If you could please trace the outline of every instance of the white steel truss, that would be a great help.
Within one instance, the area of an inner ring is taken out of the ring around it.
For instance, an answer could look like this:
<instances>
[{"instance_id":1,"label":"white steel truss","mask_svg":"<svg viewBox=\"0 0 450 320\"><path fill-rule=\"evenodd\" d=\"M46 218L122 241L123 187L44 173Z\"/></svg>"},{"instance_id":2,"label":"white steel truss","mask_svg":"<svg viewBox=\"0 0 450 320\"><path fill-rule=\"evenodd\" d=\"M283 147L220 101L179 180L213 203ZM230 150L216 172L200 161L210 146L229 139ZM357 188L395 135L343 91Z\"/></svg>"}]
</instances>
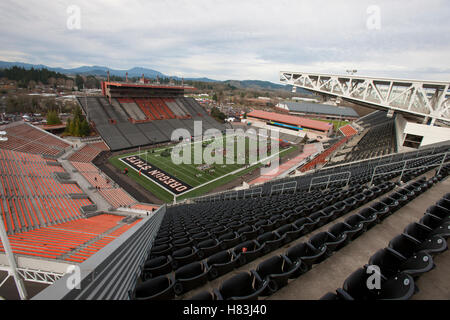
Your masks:
<instances>
[{"instance_id":1,"label":"white steel truss","mask_svg":"<svg viewBox=\"0 0 450 320\"><path fill-rule=\"evenodd\" d=\"M46 284L52 284L59 279L65 274L48 271L38 270L27 268L23 268L19 267L16 268L17 272L24 281L36 282ZM5 265L0 265L0 271L5 271L9 273L7 277L0 286L5 282L9 276L12 276L12 272L10 267Z\"/></svg>"},{"instance_id":2,"label":"white steel truss","mask_svg":"<svg viewBox=\"0 0 450 320\"><path fill-rule=\"evenodd\" d=\"M426 119L431 119L431 124L434 124L435 120L450 121L450 93L449 88L450 82L411 80L367 77L362 77L354 75L339 75L312 73L280 71L280 82L309 90L318 93L339 97L357 103L361 103L368 104L394 111L399 111L423 117Z\"/></svg>"}]
</instances>

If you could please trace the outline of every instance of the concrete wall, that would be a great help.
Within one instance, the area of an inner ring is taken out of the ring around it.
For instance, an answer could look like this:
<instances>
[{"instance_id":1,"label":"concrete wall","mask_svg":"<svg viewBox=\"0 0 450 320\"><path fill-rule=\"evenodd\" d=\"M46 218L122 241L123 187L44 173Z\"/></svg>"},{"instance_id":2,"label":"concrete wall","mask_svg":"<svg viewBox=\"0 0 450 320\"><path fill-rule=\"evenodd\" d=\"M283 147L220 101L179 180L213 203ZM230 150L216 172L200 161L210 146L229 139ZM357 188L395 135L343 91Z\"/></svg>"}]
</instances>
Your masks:
<instances>
[{"instance_id":1,"label":"concrete wall","mask_svg":"<svg viewBox=\"0 0 450 320\"><path fill-rule=\"evenodd\" d=\"M446 128L421 124L414 123L410 122L407 122L404 129L404 137L407 134L412 134L420 136L424 136L420 147L426 146L432 144L450 140L450 128Z\"/></svg>"},{"instance_id":2,"label":"concrete wall","mask_svg":"<svg viewBox=\"0 0 450 320\"><path fill-rule=\"evenodd\" d=\"M66 273L68 267L74 263L65 263L60 261L56 261L48 259L48 260L40 258L35 258L15 255L16 260L18 268L27 268L35 270L42 270L51 272L62 273L62 274ZM4 265L9 266L9 262L5 254L0 254L0 264Z\"/></svg>"},{"instance_id":3,"label":"concrete wall","mask_svg":"<svg viewBox=\"0 0 450 320\"><path fill-rule=\"evenodd\" d=\"M395 122L396 136L397 146L397 150L401 150L405 136L404 131L407 122L402 115L398 114L396 116Z\"/></svg>"}]
</instances>

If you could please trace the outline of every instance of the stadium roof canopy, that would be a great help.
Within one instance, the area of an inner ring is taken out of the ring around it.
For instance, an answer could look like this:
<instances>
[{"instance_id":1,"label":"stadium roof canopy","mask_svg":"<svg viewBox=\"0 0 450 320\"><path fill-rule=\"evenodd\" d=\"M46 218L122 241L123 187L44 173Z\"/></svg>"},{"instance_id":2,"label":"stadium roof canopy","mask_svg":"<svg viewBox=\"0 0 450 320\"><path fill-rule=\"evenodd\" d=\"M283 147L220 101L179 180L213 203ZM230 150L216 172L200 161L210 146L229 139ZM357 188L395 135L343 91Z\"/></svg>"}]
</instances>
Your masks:
<instances>
[{"instance_id":1,"label":"stadium roof canopy","mask_svg":"<svg viewBox=\"0 0 450 320\"><path fill-rule=\"evenodd\" d=\"M326 122L308 119L295 116L288 115L270 112L259 110L255 110L247 114L248 117L252 117L267 120L280 122L284 123L298 126L304 128L309 128L322 131L328 131L333 125L330 123L326 123Z\"/></svg>"},{"instance_id":2,"label":"stadium roof canopy","mask_svg":"<svg viewBox=\"0 0 450 320\"><path fill-rule=\"evenodd\" d=\"M280 102L280 104L286 105L290 112L299 112L309 114L319 114L340 116L359 117L359 116L352 108L348 107L339 107L321 104L311 103L305 102L301 103L286 101Z\"/></svg>"}]
</instances>

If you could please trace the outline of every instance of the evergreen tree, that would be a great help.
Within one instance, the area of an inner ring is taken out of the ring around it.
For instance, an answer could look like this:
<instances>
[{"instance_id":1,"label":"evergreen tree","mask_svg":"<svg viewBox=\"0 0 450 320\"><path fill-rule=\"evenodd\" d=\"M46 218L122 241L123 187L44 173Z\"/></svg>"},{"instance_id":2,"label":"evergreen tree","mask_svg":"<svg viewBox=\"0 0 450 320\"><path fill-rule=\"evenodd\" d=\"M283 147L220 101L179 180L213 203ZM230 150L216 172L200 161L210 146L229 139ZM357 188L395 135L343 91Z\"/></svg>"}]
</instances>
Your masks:
<instances>
[{"instance_id":1,"label":"evergreen tree","mask_svg":"<svg viewBox=\"0 0 450 320\"><path fill-rule=\"evenodd\" d=\"M61 120L60 120L58 115L56 111L52 110L47 113L47 124L50 125L56 125L61 124Z\"/></svg>"},{"instance_id":2,"label":"evergreen tree","mask_svg":"<svg viewBox=\"0 0 450 320\"><path fill-rule=\"evenodd\" d=\"M89 135L90 131L89 125L86 119L85 119L81 122L80 129L80 135L83 137Z\"/></svg>"},{"instance_id":3,"label":"evergreen tree","mask_svg":"<svg viewBox=\"0 0 450 320\"><path fill-rule=\"evenodd\" d=\"M75 83L78 88L79 92L82 88L83 89L84 82L83 78L79 75L77 74L75 79Z\"/></svg>"},{"instance_id":4,"label":"evergreen tree","mask_svg":"<svg viewBox=\"0 0 450 320\"><path fill-rule=\"evenodd\" d=\"M66 134L70 134L71 123L71 119L69 118L68 117L66 124L65 132Z\"/></svg>"}]
</instances>

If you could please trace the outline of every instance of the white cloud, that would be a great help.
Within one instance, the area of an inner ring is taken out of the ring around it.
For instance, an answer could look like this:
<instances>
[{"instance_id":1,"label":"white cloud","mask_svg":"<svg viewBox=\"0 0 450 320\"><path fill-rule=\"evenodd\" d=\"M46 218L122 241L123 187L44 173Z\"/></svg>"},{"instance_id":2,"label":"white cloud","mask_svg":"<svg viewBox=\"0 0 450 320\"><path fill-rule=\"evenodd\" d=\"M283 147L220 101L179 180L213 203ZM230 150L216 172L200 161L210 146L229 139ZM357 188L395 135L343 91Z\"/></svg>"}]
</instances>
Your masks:
<instances>
[{"instance_id":1,"label":"white cloud","mask_svg":"<svg viewBox=\"0 0 450 320\"><path fill-rule=\"evenodd\" d=\"M278 81L278 72L283 69L341 73L350 68L356 68L363 74L386 76L442 79L450 77L447 60L450 55L450 35L449 2L444 0L417 1L362 0L342 1L325 0L311 1L287 0L277 1L255 0L164 0L95 0L23 1L1 0L0 7L3 16L0 22L1 59L46 64L53 66L72 67L83 65L106 65L113 68L125 69L137 66L152 68L167 74L182 74L186 77L204 76L217 79L257 79ZM65 26L68 16L66 10L69 5L78 5L81 11L81 30L70 30ZM380 7L380 30L367 30L366 23L368 16L366 10L372 4Z\"/></svg>"}]
</instances>

